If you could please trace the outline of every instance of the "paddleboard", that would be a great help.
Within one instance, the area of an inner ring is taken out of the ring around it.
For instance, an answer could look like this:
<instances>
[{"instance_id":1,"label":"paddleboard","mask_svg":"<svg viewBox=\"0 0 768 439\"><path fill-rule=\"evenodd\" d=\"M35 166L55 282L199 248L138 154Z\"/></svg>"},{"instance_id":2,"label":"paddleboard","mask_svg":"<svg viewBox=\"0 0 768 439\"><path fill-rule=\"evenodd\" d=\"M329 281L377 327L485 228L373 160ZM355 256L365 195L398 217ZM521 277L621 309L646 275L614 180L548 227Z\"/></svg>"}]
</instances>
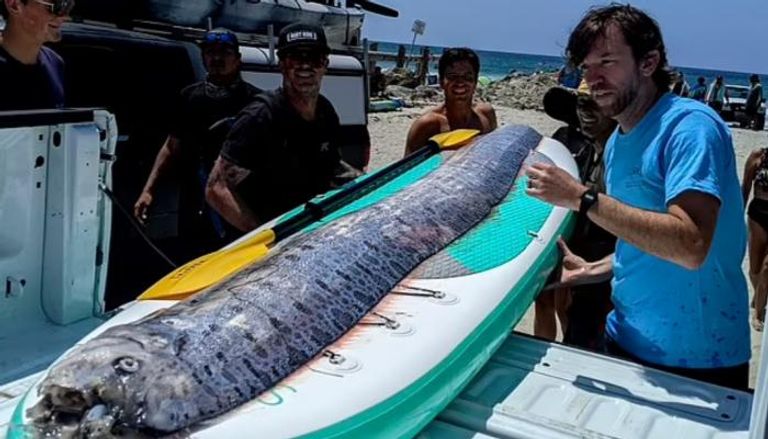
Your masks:
<instances>
[{"instance_id":1,"label":"paddleboard","mask_svg":"<svg viewBox=\"0 0 768 439\"><path fill-rule=\"evenodd\" d=\"M445 407L483 366L527 310L557 261L556 238L568 234L573 224L573 215L565 209L552 207L525 194L526 179L521 173L507 196L481 223L413 271L346 335L328 347L324 352L264 394L226 414L198 424L180 433L184 437L202 438L247 437L256 433L263 438L302 437L409 437L415 435ZM412 184L439 167L449 151L426 161L371 193L300 232L304 233L376 203ZM87 340L110 327L131 322L173 305L174 301L135 301L83 340ZM577 168L566 147L545 137L526 161L553 163L577 177ZM35 384L19 404L12 419L8 438L34 437L34 427L28 425L27 410L39 401ZM283 221L299 209L275 221Z\"/></svg>"}]
</instances>

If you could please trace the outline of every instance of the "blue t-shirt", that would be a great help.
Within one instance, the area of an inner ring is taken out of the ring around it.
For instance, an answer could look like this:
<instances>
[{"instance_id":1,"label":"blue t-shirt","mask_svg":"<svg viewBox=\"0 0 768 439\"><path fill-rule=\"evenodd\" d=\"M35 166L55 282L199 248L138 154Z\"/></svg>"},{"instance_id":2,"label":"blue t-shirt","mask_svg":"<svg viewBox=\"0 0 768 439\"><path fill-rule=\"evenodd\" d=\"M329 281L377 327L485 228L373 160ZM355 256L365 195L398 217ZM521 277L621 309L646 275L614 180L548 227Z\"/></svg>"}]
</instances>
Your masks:
<instances>
[{"instance_id":1,"label":"blue t-shirt","mask_svg":"<svg viewBox=\"0 0 768 439\"><path fill-rule=\"evenodd\" d=\"M711 195L721 200L717 223L709 254L698 270L690 270L646 253L622 240L618 240L614 261L613 300L615 308L608 318L606 331L623 349L647 362L673 367L692 368L717 368L743 364L750 359L750 339L746 281L741 268L746 242L743 201L736 171L735 157L729 129L711 109L701 103L666 93L629 133L623 134L617 129L608 141L605 154L607 191L609 195L628 205L649 211L666 212L669 203L683 192L696 191Z\"/></svg>"}]
</instances>

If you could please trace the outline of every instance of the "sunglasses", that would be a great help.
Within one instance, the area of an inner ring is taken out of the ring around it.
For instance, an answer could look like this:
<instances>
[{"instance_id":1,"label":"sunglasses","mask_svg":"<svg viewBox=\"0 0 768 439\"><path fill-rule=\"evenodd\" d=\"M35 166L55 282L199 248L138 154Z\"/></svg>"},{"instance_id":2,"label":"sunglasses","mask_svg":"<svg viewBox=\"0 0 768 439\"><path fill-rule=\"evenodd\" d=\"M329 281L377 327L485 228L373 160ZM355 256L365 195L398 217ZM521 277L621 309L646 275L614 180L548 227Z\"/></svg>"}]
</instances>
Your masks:
<instances>
[{"instance_id":1,"label":"sunglasses","mask_svg":"<svg viewBox=\"0 0 768 439\"><path fill-rule=\"evenodd\" d=\"M69 15L75 4L74 0L55 0L51 2L43 0L34 0L34 2L41 5L46 7L51 14L55 16L65 16Z\"/></svg>"},{"instance_id":2,"label":"sunglasses","mask_svg":"<svg viewBox=\"0 0 768 439\"><path fill-rule=\"evenodd\" d=\"M223 43L227 44L231 44L237 46L238 43L235 36L230 33L221 32L219 33L209 33L204 37L203 44Z\"/></svg>"},{"instance_id":3,"label":"sunglasses","mask_svg":"<svg viewBox=\"0 0 768 439\"><path fill-rule=\"evenodd\" d=\"M290 51L284 54L285 58L294 62L301 63L306 63L316 67L322 66L327 58L326 54L321 52L313 51L301 50L296 51Z\"/></svg>"}]
</instances>

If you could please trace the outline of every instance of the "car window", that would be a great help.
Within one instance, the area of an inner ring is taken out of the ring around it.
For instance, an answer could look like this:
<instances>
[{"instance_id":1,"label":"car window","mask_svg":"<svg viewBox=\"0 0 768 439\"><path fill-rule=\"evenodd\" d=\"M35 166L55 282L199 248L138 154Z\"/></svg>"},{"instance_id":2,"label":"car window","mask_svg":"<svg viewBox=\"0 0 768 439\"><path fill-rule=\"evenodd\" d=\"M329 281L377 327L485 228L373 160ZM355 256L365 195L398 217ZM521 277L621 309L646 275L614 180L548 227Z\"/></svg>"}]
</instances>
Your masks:
<instances>
[{"instance_id":1,"label":"car window","mask_svg":"<svg viewBox=\"0 0 768 439\"><path fill-rule=\"evenodd\" d=\"M748 96L749 91L748 89L738 88L727 87L727 89L729 97L734 98L746 99Z\"/></svg>"}]
</instances>

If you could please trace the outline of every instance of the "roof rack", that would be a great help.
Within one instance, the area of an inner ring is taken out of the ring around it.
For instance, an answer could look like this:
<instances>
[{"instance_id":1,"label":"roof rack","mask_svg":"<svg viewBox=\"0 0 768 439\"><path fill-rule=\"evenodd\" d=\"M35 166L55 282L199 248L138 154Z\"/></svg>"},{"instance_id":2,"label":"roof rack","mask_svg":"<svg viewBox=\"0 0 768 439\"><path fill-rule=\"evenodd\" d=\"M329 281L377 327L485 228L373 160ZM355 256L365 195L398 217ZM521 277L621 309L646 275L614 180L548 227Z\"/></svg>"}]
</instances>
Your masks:
<instances>
[{"instance_id":1,"label":"roof rack","mask_svg":"<svg viewBox=\"0 0 768 439\"><path fill-rule=\"evenodd\" d=\"M138 19L133 19L119 23L115 23L99 20L75 18L74 22L93 25L115 27L113 28L135 31L180 40L195 42L202 40L208 29L202 28L190 27L157 21ZM270 39L270 35L234 32L237 36L240 44L249 45L264 46L269 45ZM271 39L276 42L276 36Z\"/></svg>"}]
</instances>

